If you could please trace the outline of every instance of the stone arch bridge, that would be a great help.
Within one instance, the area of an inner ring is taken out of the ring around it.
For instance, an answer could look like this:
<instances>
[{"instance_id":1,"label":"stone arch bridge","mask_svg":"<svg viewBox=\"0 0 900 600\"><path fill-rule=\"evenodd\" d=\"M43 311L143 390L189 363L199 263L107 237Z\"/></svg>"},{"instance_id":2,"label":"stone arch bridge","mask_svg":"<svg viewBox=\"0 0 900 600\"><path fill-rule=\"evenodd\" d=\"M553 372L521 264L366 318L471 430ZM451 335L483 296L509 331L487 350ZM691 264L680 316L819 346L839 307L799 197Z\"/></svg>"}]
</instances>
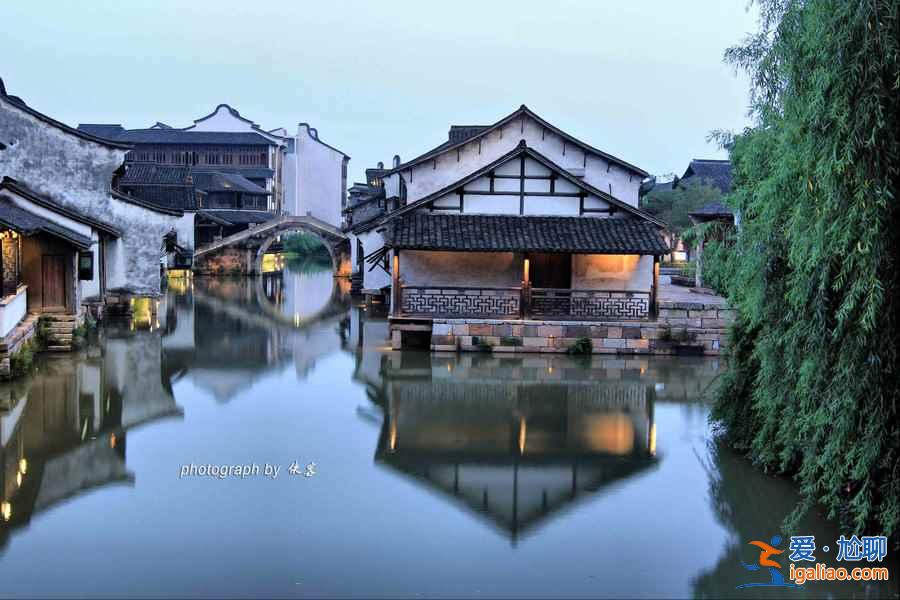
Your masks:
<instances>
[{"instance_id":1,"label":"stone arch bridge","mask_svg":"<svg viewBox=\"0 0 900 600\"><path fill-rule=\"evenodd\" d=\"M350 276L351 268L349 239L341 230L326 222L311 216L298 216L284 215L229 236L223 238L196 250L194 254L193 269L195 273L209 275L223 274L242 275L257 275L262 273L262 264L263 256L278 237L287 233L300 232L310 233L318 237L327 249L331 257L335 276Z\"/></svg>"}]
</instances>

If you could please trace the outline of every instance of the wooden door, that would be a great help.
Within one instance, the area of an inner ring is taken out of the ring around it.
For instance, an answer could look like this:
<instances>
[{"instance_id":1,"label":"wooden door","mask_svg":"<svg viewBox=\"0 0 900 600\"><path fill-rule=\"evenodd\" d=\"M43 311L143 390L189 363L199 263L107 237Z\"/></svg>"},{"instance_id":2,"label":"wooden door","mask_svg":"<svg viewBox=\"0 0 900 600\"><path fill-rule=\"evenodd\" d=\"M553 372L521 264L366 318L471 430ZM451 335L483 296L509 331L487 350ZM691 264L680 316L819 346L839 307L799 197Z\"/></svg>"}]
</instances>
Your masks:
<instances>
[{"instance_id":1,"label":"wooden door","mask_svg":"<svg viewBox=\"0 0 900 600\"><path fill-rule=\"evenodd\" d=\"M532 288L552 288L569 289L571 285L571 254L531 254L530 259L530 277Z\"/></svg>"},{"instance_id":2,"label":"wooden door","mask_svg":"<svg viewBox=\"0 0 900 600\"><path fill-rule=\"evenodd\" d=\"M66 310L66 276L65 257L61 255L43 255L42 260L42 309L46 311L62 312Z\"/></svg>"}]
</instances>

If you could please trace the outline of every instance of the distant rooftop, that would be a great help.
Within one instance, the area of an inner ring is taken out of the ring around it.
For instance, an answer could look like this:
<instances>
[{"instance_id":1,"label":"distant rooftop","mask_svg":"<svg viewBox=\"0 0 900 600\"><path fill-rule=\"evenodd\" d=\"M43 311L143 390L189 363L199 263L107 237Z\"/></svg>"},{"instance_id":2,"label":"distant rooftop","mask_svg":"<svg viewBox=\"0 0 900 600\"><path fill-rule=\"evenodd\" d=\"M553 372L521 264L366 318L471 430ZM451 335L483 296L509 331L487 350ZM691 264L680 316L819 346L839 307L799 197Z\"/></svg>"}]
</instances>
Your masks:
<instances>
[{"instance_id":1,"label":"distant rooftop","mask_svg":"<svg viewBox=\"0 0 900 600\"><path fill-rule=\"evenodd\" d=\"M732 175L732 168L730 160L700 159L693 159L686 170L681 180L690 180L694 178L698 179L717 188L723 193L729 193L731 189Z\"/></svg>"}]
</instances>

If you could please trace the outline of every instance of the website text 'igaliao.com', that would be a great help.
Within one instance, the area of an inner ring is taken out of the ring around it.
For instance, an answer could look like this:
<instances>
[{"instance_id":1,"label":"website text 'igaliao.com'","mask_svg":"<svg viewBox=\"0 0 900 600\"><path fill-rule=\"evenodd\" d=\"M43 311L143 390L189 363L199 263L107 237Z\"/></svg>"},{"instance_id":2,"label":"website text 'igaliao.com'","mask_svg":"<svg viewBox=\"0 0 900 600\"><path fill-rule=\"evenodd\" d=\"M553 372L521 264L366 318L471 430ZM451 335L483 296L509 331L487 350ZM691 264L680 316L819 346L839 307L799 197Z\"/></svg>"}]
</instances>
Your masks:
<instances>
[{"instance_id":1,"label":"website text 'igaliao.com'","mask_svg":"<svg viewBox=\"0 0 900 600\"><path fill-rule=\"evenodd\" d=\"M750 541L749 545L757 547L759 554L756 564L740 562L746 571L759 571L768 575L768 580L761 578L737 586L737 588L766 587L799 587L808 582L819 581L849 582L870 581L887 581L890 577L889 569L884 566L876 566L871 563L882 563L887 555L887 536L852 536L848 538L842 535L836 540L837 554L835 559L842 566L830 566L822 562L817 562L815 536L791 536L789 546L786 550L777 547L782 541L780 536L776 535L768 542L756 540ZM789 551L787 558L790 562L787 580L781 572L782 564L772 558ZM831 548L824 544L820 550L824 553L830 552ZM851 564L864 562L868 565Z\"/></svg>"}]
</instances>

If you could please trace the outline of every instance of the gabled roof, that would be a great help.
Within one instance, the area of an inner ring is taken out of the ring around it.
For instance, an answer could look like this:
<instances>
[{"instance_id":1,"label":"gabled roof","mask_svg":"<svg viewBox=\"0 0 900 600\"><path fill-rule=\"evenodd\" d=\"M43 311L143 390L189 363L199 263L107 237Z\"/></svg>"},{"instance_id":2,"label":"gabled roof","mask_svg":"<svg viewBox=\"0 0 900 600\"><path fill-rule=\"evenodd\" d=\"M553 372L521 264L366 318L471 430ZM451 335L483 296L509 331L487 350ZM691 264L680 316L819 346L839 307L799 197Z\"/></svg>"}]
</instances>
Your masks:
<instances>
[{"instance_id":1,"label":"gabled roof","mask_svg":"<svg viewBox=\"0 0 900 600\"><path fill-rule=\"evenodd\" d=\"M225 108L231 115L233 117L250 125L255 129L259 129L259 126L251 120L244 117L235 109L226 103L220 103L210 114L194 120L194 124L200 123L213 117L218 113L220 109ZM191 126L184 129L190 129L194 126Z\"/></svg>"},{"instance_id":2,"label":"gabled roof","mask_svg":"<svg viewBox=\"0 0 900 600\"><path fill-rule=\"evenodd\" d=\"M110 148L127 150L131 148L126 144L118 143L92 135L88 132L79 130L56 120L28 106L22 99L17 96L12 96L7 94L1 78L0 80L0 99L4 100L10 104L43 122L56 128L66 133L87 141L105 146Z\"/></svg>"},{"instance_id":3,"label":"gabled roof","mask_svg":"<svg viewBox=\"0 0 900 600\"><path fill-rule=\"evenodd\" d=\"M485 252L528 252L663 255L669 251L657 228L649 222L629 219L562 216L475 215L411 213L390 222L385 242L397 249Z\"/></svg>"},{"instance_id":4,"label":"gabled roof","mask_svg":"<svg viewBox=\"0 0 900 600\"><path fill-rule=\"evenodd\" d=\"M686 170L681 180L682 184L686 183L690 183L691 178L696 178L705 182L717 188L723 193L729 193L731 189L732 173L731 160L699 159L693 159Z\"/></svg>"},{"instance_id":5,"label":"gabled roof","mask_svg":"<svg viewBox=\"0 0 900 600\"><path fill-rule=\"evenodd\" d=\"M120 124L80 124L76 127L78 131L87 133L103 139L112 140L125 131L124 127Z\"/></svg>"},{"instance_id":6,"label":"gabled roof","mask_svg":"<svg viewBox=\"0 0 900 600\"><path fill-rule=\"evenodd\" d=\"M662 228L667 225L649 214L622 201L607 193L592 186L569 172L532 148L528 147L523 139L516 148L489 164L471 173L465 177L388 215L387 219L402 215L419 208L477 179L511 160L520 156L526 156L535 160L580 189L589 194L597 196L616 208L653 223Z\"/></svg>"},{"instance_id":7,"label":"gabled roof","mask_svg":"<svg viewBox=\"0 0 900 600\"><path fill-rule=\"evenodd\" d=\"M546 121L529 109L525 104L518 109L490 126L454 126L462 130L468 129L467 133L473 133L467 136L459 135L459 141L453 141L453 127L451 131L450 140L427 152L390 170L389 175L409 168L488 134L502 127L519 117L526 116L534 120L543 127L586 151L627 169L638 175L645 177L649 175L646 171L585 143L563 131Z\"/></svg>"},{"instance_id":8,"label":"gabled roof","mask_svg":"<svg viewBox=\"0 0 900 600\"><path fill-rule=\"evenodd\" d=\"M110 194L113 198L136 206L162 214L180 217L184 215L183 211L178 209L159 206L159 205L131 195L115 189L111 189Z\"/></svg>"},{"instance_id":9,"label":"gabled roof","mask_svg":"<svg viewBox=\"0 0 900 600\"><path fill-rule=\"evenodd\" d=\"M279 145L258 132L221 132L184 130L183 129L144 129L124 130L113 138L117 141L133 144L196 144L200 145L219 144L231 144L273 146Z\"/></svg>"},{"instance_id":10,"label":"gabled roof","mask_svg":"<svg viewBox=\"0 0 900 600\"><path fill-rule=\"evenodd\" d=\"M0 225L13 230L25 236L30 236L40 233L45 233L64 240L83 250L89 249L93 241L88 237L17 206L9 199L0 197Z\"/></svg>"},{"instance_id":11,"label":"gabled roof","mask_svg":"<svg viewBox=\"0 0 900 600\"><path fill-rule=\"evenodd\" d=\"M114 226L88 216L62 205L48 197L35 192L23 184L9 177L4 177L0 183L0 190L6 189L36 204L73 220L90 226L115 237L121 237L121 232Z\"/></svg>"},{"instance_id":12,"label":"gabled roof","mask_svg":"<svg viewBox=\"0 0 900 600\"><path fill-rule=\"evenodd\" d=\"M694 211L689 213L689 217L694 217L700 220L706 220L720 218L733 219L735 213L733 209L724 204L720 201L713 201Z\"/></svg>"}]
</instances>

